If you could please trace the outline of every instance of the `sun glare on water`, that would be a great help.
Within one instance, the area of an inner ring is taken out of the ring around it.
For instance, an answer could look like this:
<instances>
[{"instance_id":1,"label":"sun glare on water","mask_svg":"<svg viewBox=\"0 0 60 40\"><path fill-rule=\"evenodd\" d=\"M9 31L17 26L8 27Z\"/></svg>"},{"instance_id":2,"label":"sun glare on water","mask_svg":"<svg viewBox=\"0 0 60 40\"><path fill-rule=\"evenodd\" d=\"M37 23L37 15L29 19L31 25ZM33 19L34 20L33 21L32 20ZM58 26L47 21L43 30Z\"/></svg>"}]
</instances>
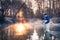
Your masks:
<instances>
[{"instance_id":1,"label":"sun glare on water","mask_svg":"<svg viewBox=\"0 0 60 40\"><path fill-rule=\"evenodd\" d=\"M17 35L25 35L29 32L27 31L32 29L32 28L29 24L25 23L19 23L21 24L16 24L14 28L15 34L15 35L19 36Z\"/></svg>"},{"instance_id":2,"label":"sun glare on water","mask_svg":"<svg viewBox=\"0 0 60 40\"><path fill-rule=\"evenodd\" d=\"M26 27L22 24L19 25L18 24L15 30L16 30L16 35L24 35L28 32L27 31Z\"/></svg>"}]
</instances>

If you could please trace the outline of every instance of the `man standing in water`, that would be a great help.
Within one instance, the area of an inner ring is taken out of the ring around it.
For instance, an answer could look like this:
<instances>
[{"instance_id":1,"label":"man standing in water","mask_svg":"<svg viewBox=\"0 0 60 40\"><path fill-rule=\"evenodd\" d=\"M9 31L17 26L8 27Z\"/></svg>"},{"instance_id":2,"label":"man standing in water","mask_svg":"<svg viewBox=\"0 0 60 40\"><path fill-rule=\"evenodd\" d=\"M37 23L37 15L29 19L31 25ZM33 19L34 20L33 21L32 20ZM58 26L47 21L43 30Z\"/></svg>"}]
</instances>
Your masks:
<instances>
[{"instance_id":1,"label":"man standing in water","mask_svg":"<svg viewBox=\"0 0 60 40\"><path fill-rule=\"evenodd\" d=\"M45 29L45 36L46 40L50 40L49 36L50 38L50 34L49 34L50 32L49 27L50 29L50 22L49 24L50 20L50 16L47 14L44 15L44 19Z\"/></svg>"}]
</instances>

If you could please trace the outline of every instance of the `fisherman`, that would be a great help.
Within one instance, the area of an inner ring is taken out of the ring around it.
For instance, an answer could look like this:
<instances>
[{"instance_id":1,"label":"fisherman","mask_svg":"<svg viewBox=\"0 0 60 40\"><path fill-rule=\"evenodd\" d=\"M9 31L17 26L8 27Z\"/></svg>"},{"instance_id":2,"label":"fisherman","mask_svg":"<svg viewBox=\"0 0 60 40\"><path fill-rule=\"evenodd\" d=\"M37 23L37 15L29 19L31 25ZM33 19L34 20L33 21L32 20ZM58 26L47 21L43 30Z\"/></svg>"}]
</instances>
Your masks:
<instances>
[{"instance_id":1,"label":"fisherman","mask_svg":"<svg viewBox=\"0 0 60 40\"><path fill-rule=\"evenodd\" d=\"M50 16L48 14L44 14L44 18L45 30L45 36L46 40L51 40L49 38L50 36L49 31L50 33L49 27L50 29L50 22L49 24L50 20Z\"/></svg>"}]
</instances>

